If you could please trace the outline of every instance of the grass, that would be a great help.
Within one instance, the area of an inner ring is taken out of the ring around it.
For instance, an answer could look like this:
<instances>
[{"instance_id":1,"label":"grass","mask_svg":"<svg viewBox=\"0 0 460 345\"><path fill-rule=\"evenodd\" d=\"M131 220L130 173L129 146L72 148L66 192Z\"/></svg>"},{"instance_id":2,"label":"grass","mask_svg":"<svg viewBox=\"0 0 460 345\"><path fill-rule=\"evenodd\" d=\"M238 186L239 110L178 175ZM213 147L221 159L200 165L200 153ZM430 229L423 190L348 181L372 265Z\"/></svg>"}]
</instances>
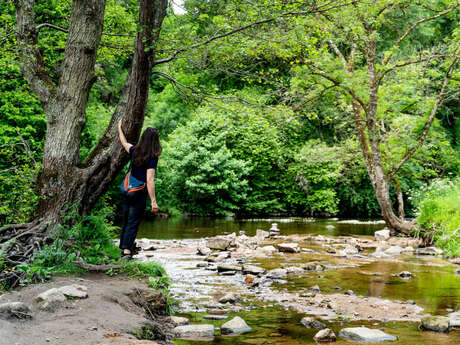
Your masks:
<instances>
[{"instance_id":1,"label":"grass","mask_svg":"<svg viewBox=\"0 0 460 345\"><path fill-rule=\"evenodd\" d=\"M437 246L444 250L446 255L454 257L460 256L460 178L458 177L452 180L439 180L435 181L427 188L420 193L418 204L418 212L417 221L419 226L418 233L432 242Z\"/></svg>"}]
</instances>

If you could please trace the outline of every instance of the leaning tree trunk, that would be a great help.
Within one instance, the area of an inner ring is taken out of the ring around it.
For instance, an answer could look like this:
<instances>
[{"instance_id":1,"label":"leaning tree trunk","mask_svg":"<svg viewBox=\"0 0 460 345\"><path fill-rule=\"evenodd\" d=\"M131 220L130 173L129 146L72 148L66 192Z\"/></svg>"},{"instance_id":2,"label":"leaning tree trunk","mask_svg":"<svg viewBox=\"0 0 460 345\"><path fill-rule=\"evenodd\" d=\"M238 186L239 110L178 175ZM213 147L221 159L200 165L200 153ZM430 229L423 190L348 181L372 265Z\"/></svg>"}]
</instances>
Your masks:
<instances>
[{"instance_id":1,"label":"leaning tree trunk","mask_svg":"<svg viewBox=\"0 0 460 345\"><path fill-rule=\"evenodd\" d=\"M155 47L168 4L167 0L139 0L139 30L136 37L132 64L117 107L105 132L96 146L84 162L80 162L80 141L86 118L85 112L90 90L95 80L94 66L103 29L105 0L73 0L70 20L69 31L62 67L62 73L57 84L53 82L44 65L41 53L37 46L38 34L35 21L34 0L15 0L18 33L17 37L20 66L23 74L32 90L40 100L47 117L47 130L43 160L43 168L38 178L37 189L40 196L36 219L26 224L17 224L0 228L0 244L3 258L8 268L26 263L30 260L35 250L40 249L43 243L51 238L51 233L62 220L63 215L71 207L76 207L80 214L87 214L93 205L106 191L115 177L127 162L128 158L117 137L117 123L121 118L127 139L132 142L136 142L142 128L148 97L149 81L154 60ZM0 275L0 285L14 286L21 280L21 274L13 270L4 270Z\"/></svg>"}]
</instances>

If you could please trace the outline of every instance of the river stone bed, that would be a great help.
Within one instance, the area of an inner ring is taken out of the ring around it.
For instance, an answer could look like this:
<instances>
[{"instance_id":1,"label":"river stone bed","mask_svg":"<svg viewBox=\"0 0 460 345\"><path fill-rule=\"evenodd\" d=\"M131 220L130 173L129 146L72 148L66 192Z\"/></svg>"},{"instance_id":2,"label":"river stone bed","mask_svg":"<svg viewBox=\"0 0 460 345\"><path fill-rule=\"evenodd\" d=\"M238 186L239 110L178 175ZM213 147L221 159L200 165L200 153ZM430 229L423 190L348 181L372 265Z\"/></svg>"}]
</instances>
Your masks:
<instances>
[{"instance_id":1,"label":"river stone bed","mask_svg":"<svg viewBox=\"0 0 460 345\"><path fill-rule=\"evenodd\" d=\"M410 301L401 301L356 295L352 290L340 291L341 287L336 287L337 293L322 293L319 287L312 287L294 290L283 288L296 280L311 276L320 276L329 271L365 267L374 261L401 262L401 256L414 256L420 243L416 239L391 237L386 240L380 235L377 241L369 237L336 237L303 235L271 236L266 231L258 230L256 236L251 237L234 234L205 239L165 240L153 240L143 239L138 242L143 249L135 258L141 261L155 260L163 265L173 282L171 290L172 295L180 304L179 313L207 313L214 310L233 313L252 310L255 306L264 307L278 306L297 313L330 322L349 321L403 321L420 322L423 315L423 308ZM379 341L394 340L394 336L386 334L378 330L357 327L360 334L368 341L373 337ZM407 271L393 272L393 276L406 280L414 275ZM358 335L348 330L339 333L339 337L357 340ZM432 253L439 253L439 249L421 251L430 258ZM378 277L380 272L361 272L365 274ZM384 254L384 259L371 255L375 252ZM426 265L445 265L436 260ZM456 313L451 320L458 320ZM220 319L209 317L208 320ZM210 327L206 329L210 335Z\"/></svg>"}]
</instances>

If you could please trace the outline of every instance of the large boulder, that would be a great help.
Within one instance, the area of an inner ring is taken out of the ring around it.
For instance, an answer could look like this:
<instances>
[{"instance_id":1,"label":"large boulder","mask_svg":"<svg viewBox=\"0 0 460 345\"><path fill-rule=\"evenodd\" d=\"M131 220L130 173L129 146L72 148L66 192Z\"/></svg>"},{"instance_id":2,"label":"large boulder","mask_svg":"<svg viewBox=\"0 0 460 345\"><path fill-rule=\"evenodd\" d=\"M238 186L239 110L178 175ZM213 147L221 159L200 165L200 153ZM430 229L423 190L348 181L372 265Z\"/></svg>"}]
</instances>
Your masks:
<instances>
[{"instance_id":1,"label":"large boulder","mask_svg":"<svg viewBox=\"0 0 460 345\"><path fill-rule=\"evenodd\" d=\"M392 255L397 255L401 254L404 250L402 247L398 246L392 246L385 250L385 254Z\"/></svg>"},{"instance_id":2,"label":"large boulder","mask_svg":"<svg viewBox=\"0 0 460 345\"><path fill-rule=\"evenodd\" d=\"M60 304L65 301L66 301L66 298L62 291L56 288L52 288L42 293L35 298L35 301L39 303L39 309L45 310L52 311Z\"/></svg>"},{"instance_id":3,"label":"large boulder","mask_svg":"<svg viewBox=\"0 0 460 345\"><path fill-rule=\"evenodd\" d=\"M221 330L222 334L239 334L247 332L251 330L251 328L247 324L241 317L237 316L231 320L225 323L221 326Z\"/></svg>"},{"instance_id":4,"label":"large boulder","mask_svg":"<svg viewBox=\"0 0 460 345\"><path fill-rule=\"evenodd\" d=\"M232 292L225 294L224 296L219 299L219 303L224 303L222 304L229 303L235 303L240 301L241 299L241 297Z\"/></svg>"},{"instance_id":5,"label":"large boulder","mask_svg":"<svg viewBox=\"0 0 460 345\"><path fill-rule=\"evenodd\" d=\"M223 238L212 238L208 240L206 246L210 249L215 250L219 250L223 251L227 250L230 246L232 242L232 240L231 239Z\"/></svg>"},{"instance_id":6,"label":"large boulder","mask_svg":"<svg viewBox=\"0 0 460 345\"><path fill-rule=\"evenodd\" d=\"M426 316L421 319L421 328L425 330L428 330L438 332L448 332L449 330L450 324L449 319L448 317L440 316Z\"/></svg>"},{"instance_id":7,"label":"large boulder","mask_svg":"<svg viewBox=\"0 0 460 345\"><path fill-rule=\"evenodd\" d=\"M385 229L378 231L377 230L374 234L376 242L377 241L385 241L389 239L390 237L390 230L385 228Z\"/></svg>"},{"instance_id":8,"label":"large boulder","mask_svg":"<svg viewBox=\"0 0 460 345\"><path fill-rule=\"evenodd\" d=\"M317 342L335 342L336 340L336 336L334 332L330 329L328 328L326 328L321 330L314 336L314 340Z\"/></svg>"},{"instance_id":9,"label":"large boulder","mask_svg":"<svg viewBox=\"0 0 460 345\"><path fill-rule=\"evenodd\" d=\"M300 248L298 244L299 243L282 243L277 245L279 251L281 252L294 253L298 253L300 252Z\"/></svg>"},{"instance_id":10,"label":"large boulder","mask_svg":"<svg viewBox=\"0 0 460 345\"><path fill-rule=\"evenodd\" d=\"M210 324L202 324L198 325L188 325L178 326L173 329L173 332L177 338L210 338L214 337L214 326Z\"/></svg>"},{"instance_id":11,"label":"large boulder","mask_svg":"<svg viewBox=\"0 0 460 345\"><path fill-rule=\"evenodd\" d=\"M390 335L378 329L372 329L365 327L354 327L352 328L345 328L340 331L339 334L340 337L347 339L359 341L372 342L393 341L397 340L397 336Z\"/></svg>"},{"instance_id":12,"label":"large boulder","mask_svg":"<svg viewBox=\"0 0 460 345\"><path fill-rule=\"evenodd\" d=\"M88 298L87 287L82 285L72 284L73 285L69 285L58 288L59 291L63 293L66 297L75 298Z\"/></svg>"}]
</instances>

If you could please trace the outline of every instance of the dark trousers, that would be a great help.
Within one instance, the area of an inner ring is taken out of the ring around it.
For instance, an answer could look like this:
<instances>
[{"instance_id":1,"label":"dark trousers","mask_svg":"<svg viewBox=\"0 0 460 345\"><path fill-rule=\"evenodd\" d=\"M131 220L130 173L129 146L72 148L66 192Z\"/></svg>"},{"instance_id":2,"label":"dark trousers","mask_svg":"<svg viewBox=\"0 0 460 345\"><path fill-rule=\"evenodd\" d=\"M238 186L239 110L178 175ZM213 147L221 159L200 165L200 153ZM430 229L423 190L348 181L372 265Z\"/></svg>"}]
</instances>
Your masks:
<instances>
[{"instance_id":1,"label":"dark trousers","mask_svg":"<svg viewBox=\"0 0 460 345\"><path fill-rule=\"evenodd\" d=\"M124 249L129 249L133 254L134 250L134 242L136 238L138 231L139 226L142 220L145 209L146 207L147 191L145 190L134 196L124 196L123 215L123 224L120 236L120 243L119 248Z\"/></svg>"}]
</instances>

